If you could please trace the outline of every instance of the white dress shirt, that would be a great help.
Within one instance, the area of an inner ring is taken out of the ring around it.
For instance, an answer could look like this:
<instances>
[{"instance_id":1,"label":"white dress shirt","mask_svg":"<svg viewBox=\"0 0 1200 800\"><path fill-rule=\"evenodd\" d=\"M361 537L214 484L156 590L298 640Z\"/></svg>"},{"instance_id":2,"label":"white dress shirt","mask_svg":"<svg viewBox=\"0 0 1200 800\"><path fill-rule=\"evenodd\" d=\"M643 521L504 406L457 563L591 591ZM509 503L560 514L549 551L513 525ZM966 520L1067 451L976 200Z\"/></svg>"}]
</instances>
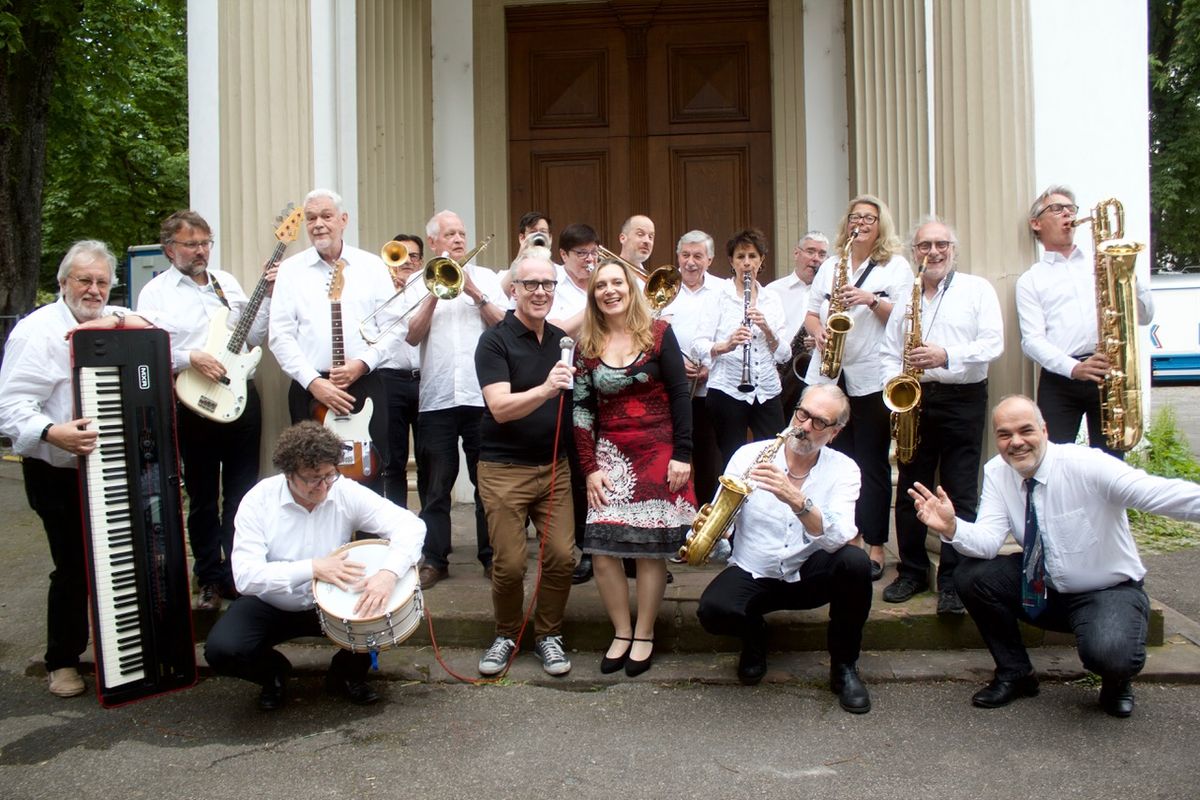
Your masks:
<instances>
[{"instance_id":1,"label":"white dress shirt","mask_svg":"<svg viewBox=\"0 0 1200 800\"><path fill-rule=\"evenodd\" d=\"M74 419L70 344L65 338L66 333L80 325L61 296L56 302L40 307L18 322L11 332L5 345L3 365L0 369L0 432L12 439L14 451L22 456L36 458L59 468L78 468L78 456L41 440L41 434L47 425L63 423ZM112 314L121 307L105 306L100 316Z\"/></svg>"},{"instance_id":2,"label":"white dress shirt","mask_svg":"<svg viewBox=\"0 0 1200 800\"><path fill-rule=\"evenodd\" d=\"M323 261L315 249L311 247L281 262L278 270L273 300L270 310L270 348L283 371L306 390L311 382L332 367L332 335L329 291L333 270L331 265ZM370 370L375 369L396 342L389 336L376 347L367 345L359 330L361 322L395 293L388 269L377 255L344 244L342 252L344 287L340 296L345 362L360 358ZM396 310L394 303L376 317L368 332L373 335L386 327L402 309Z\"/></svg>"},{"instance_id":3,"label":"white dress shirt","mask_svg":"<svg viewBox=\"0 0 1200 800\"><path fill-rule=\"evenodd\" d=\"M296 502L287 484L286 475L279 474L262 480L245 495L237 511L231 564L236 588L242 594L253 595L281 610L298 611L314 608L312 559L323 557L349 541L355 530L378 534L391 542L382 567L402 577L420 560L426 525L416 516L349 479L340 479L330 486L327 497L310 512Z\"/></svg>"},{"instance_id":4,"label":"white dress shirt","mask_svg":"<svg viewBox=\"0 0 1200 800\"><path fill-rule=\"evenodd\" d=\"M759 284L755 306L763 314L766 324L777 338L775 351L769 349L764 331L757 325L751 325L750 376L754 389L746 393L737 390L742 378L743 348L740 344L732 351L713 358L711 352L714 343L727 340L744 321L744 291L738 280L730 279L703 301L698 333L691 346L703 355L704 363L710 367L708 389L717 389L729 396L747 403L764 402L781 394L782 388L775 362L783 363L791 357L790 341L782 335L785 319L782 302L778 295Z\"/></svg>"},{"instance_id":5,"label":"white dress shirt","mask_svg":"<svg viewBox=\"0 0 1200 800\"><path fill-rule=\"evenodd\" d=\"M921 336L924 343L944 348L947 354L948 366L925 370L919 380L923 383L964 384L981 382L987 378L989 364L1003 353L1003 327L1001 309L994 287L984 278L955 271L940 280L933 298L921 293ZM890 379L903 371L902 357L907 329L905 321L911 302L911 291L908 298L894 305L881 345L882 381L880 388Z\"/></svg>"},{"instance_id":6,"label":"white dress shirt","mask_svg":"<svg viewBox=\"0 0 1200 800\"><path fill-rule=\"evenodd\" d=\"M554 302L546 320L561 322L568 319L577 314L585 308L587 297L586 286L581 288L575 284L562 265L556 265L556 277L557 283Z\"/></svg>"},{"instance_id":7,"label":"white dress shirt","mask_svg":"<svg viewBox=\"0 0 1200 800\"><path fill-rule=\"evenodd\" d=\"M442 410L462 406L485 407L474 364L474 355L479 338L485 327L479 308L464 292L453 299L437 301L427 336L419 346L421 375L419 412ZM465 268L478 289L493 303L502 297L499 276L492 269L471 264ZM425 295L425 286L405 287L405 306Z\"/></svg>"},{"instance_id":8,"label":"white dress shirt","mask_svg":"<svg viewBox=\"0 0 1200 800\"><path fill-rule=\"evenodd\" d=\"M1022 349L1027 356L1049 371L1069 378L1079 358L1094 353L1097 347L1098 329L1095 289L1094 261L1090 252L1076 246L1068 257L1049 251L1016 280L1016 302L1021 334ZM1137 316L1139 325L1148 325L1153 319L1153 302L1148 281L1137 284Z\"/></svg>"},{"instance_id":9,"label":"white dress shirt","mask_svg":"<svg viewBox=\"0 0 1200 800\"><path fill-rule=\"evenodd\" d=\"M804 283L793 270L791 274L776 280L767 285L767 289L775 292L782 301L786 319L786 323L783 335L789 343L793 341L796 333L802 326L808 311L811 288L811 284Z\"/></svg>"},{"instance_id":10,"label":"white dress shirt","mask_svg":"<svg viewBox=\"0 0 1200 800\"><path fill-rule=\"evenodd\" d=\"M675 334L682 353L704 363L708 361L707 352L711 345L698 353L694 351L694 346L701 333L700 325L705 305L709 302L728 284L727 280L705 271L703 283L694 291L681 284L680 290L673 301L663 309L662 318L668 320ZM707 393L707 382L697 385L694 397L704 397Z\"/></svg>"},{"instance_id":11,"label":"white dress shirt","mask_svg":"<svg viewBox=\"0 0 1200 800\"><path fill-rule=\"evenodd\" d=\"M799 581L801 566L819 548L833 553L856 537L855 508L861 482L859 469L851 458L826 446L802 486L803 493L811 499L822 516L824 530L821 536L811 536L791 508L766 489L758 488L751 492L736 518L733 552L729 561L757 578L770 578L793 582ZM725 473L740 476L748 470L768 443L760 440L743 446L733 455ZM772 463L786 470L785 448L780 448Z\"/></svg>"},{"instance_id":12,"label":"white dress shirt","mask_svg":"<svg viewBox=\"0 0 1200 800\"><path fill-rule=\"evenodd\" d=\"M230 309L226 324L227 331L232 333L250 300L235 277L227 272L215 269L206 270L210 280L202 286L173 267L155 276L142 290L137 299L137 311L170 334L172 369L176 373L191 366L190 353L194 350L203 350L208 340L210 325L215 314L225 307L214 288L213 277L218 281ZM267 334L271 297L265 296L248 333L246 343L251 347L263 344ZM241 352L247 352L244 344Z\"/></svg>"},{"instance_id":13,"label":"white dress shirt","mask_svg":"<svg viewBox=\"0 0 1200 800\"><path fill-rule=\"evenodd\" d=\"M1152 476L1098 450L1077 445L1048 443L1045 456L1035 475L1034 503L1045 554L1045 564L1050 584L1059 592L1073 593L1091 591L1142 578L1145 572L1131 534L1126 511L1127 507L1181 519L1200 520L1200 484ZM985 464L983 490L975 524L958 519L953 545L958 552L974 558L993 559L1010 532L1018 543L1023 543L1026 497L1022 476L997 455Z\"/></svg>"},{"instance_id":14,"label":"white dress shirt","mask_svg":"<svg viewBox=\"0 0 1200 800\"><path fill-rule=\"evenodd\" d=\"M853 329L846 335L842 363L842 368L848 395L855 397L864 396L878 391L889 375L883 375L880 351L886 324L866 305L857 305L845 310L854 323ZM877 265L863 283L862 288L879 298L895 304L903 301L911 291L914 274L908 261L897 254L885 264ZM810 293L808 310L818 315L821 326L825 325L828 314L830 292L839 257L832 256L824 262L815 275ZM821 350L815 350L805 378L807 385L835 382L820 374L822 355ZM854 285L867 266L864 262L857 268L849 264L848 285Z\"/></svg>"}]
</instances>

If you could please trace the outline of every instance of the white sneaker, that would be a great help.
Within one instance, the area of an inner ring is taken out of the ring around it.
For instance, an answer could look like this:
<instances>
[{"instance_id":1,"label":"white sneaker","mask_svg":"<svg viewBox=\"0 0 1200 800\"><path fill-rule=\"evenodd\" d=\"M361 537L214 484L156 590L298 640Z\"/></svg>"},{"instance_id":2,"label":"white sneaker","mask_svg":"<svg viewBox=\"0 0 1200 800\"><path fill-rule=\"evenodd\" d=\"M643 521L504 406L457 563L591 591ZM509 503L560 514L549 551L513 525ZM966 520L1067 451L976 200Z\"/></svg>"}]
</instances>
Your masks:
<instances>
[{"instance_id":1,"label":"white sneaker","mask_svg":"<svg viewBox=\"0 0 1200 800\"><path fill-rule=\"evenodd\" d=\"M516 643L511 639L504 637L498 636L479 662L478 669L481 675L490 676L499 674L506 668L513 653L516 648Z\"/></svg>"},{"instance_id":2,"label":"white sneaker","mask_svg":"<svg viewBox=\"0 0 1200 800\"><path fill-rule=\"evenodd\" d=\"M66 698L77 696L84 693L86 689L84 681L76 668L62 668L48 672L49 691L56 696Z\"/></svg>"},{"instance_id":3,"label":"white sneaker","mask_svg":"<svg viewBox=\"0 0 1200 800\"><path fill-rule=\"evenodd\" d=\"M569 672L572 666L564 651L561 634L545 637L535 643L535 648L542 660L544 672L554 676L564 675Z\"/></svg>"}]
</instances>

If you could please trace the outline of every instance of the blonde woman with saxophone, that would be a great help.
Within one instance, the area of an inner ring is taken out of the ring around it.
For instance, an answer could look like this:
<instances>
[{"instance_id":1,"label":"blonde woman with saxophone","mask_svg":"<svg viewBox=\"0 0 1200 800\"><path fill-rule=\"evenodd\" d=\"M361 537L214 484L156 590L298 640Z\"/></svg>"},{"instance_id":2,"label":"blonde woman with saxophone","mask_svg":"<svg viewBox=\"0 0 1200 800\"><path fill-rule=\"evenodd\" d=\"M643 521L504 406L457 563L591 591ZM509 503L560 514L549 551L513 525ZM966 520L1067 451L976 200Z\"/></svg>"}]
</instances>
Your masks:
<instances>
[{"instance_id":1,"label":"blonde woman with saxophone","mask_svg":"<svg viewBox=\"0 0 1200 800\"><path fill-rule=\"evenodd\" d=\"M829 604L828 648L831 662L830 685L844 710L855 714L870 711L870 695L857 674L856 663L872 597L869 559L859 547L847 546L856 536L855 504L859 491L859 470L850 458L826 446L844 429L851 412L845 394L832 384L807 387L794 411L784 446L770 455L769 443L759 441L741 447L725 469L727 474L746 475L753 488L733 523L736 533L729 564L702 593L697 612L701 625L712 634L738 636L743 642L737 673L740 681L748 686L761 682L767 670L765 614L775 610L816 608Z\"/></svg>"},{"instance_id":2,"label":"blonde woman with saxophone","mask_svg":"<svg viewBox=\"0 0 1200 800\"><path fill-rule=\"evenodd\" d=\"M782 387L775 364L787 362L791 358L790 342L781 335L787 323L782 301L775 292L767 290L758 280L768 252L767 237L758 229L745 229L733 235L725 245L733 276L705 306L693 347L702 354L705 365L710 368L706 406L713 424L722 462L726 464L736 450L747 442L747 428L753 440L764 439L778 432L784 425L784 413L779 398Z\"/></svg>"},{"instance_id":3,"label":"blonde woman with saxophone","mask_svg":"<svg viewBox=\"0 0 1200 800\"><path fill-rule=\"evenodd\" d=\"M873 579L883 576L884 546L888 536L891 489L889 461L890 416L883 402L881 387L888 376L881 374L880 349L885 326L894 303L910 294L914 271L901 253L902 247L889 208L878 197L863 194L851 201L840 223L831 258L824 263L813 280L805 326L818 343L805 380L810 385L836 381L849 395L853 419L834 446L854 459L862 473L862 486L856 514L856 526L869 548ZM837 296L853 327L845 336L839 369L828 376L822 375L831 290L844 259L845 277Z\"/></svg>"}]
</instances>

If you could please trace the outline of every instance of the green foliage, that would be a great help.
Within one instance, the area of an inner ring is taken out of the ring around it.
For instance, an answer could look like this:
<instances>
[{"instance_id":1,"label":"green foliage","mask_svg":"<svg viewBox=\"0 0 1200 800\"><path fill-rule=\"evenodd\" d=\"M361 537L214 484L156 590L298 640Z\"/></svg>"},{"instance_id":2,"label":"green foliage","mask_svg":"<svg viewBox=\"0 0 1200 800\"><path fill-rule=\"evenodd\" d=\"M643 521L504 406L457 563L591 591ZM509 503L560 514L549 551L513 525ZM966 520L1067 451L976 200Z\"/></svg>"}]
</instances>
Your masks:
<instances>
[{"instance_id":1,"label":"green foliage","mask_svg":"<svg viewBox=\"0 0 1200 800\"><path fill-rule=\"evenodd\" d=\"M75 239L94 238L107 242L120 259L129 245L157 242L159 222L171 212L188 204L188 158L186 36L185 0L86 0L84 13L60 52L60 77L52 96L47 149L47 172L44 205L41 287L51 290L60 257Z\"/></svg>"},{"instance_id":2,"label":"green foliage","mask_svg":"<svg viewBox=\"0 0 1200 800\"><path fill-rule=\"evenodd\" d=\"M1149 23L1151 214L1153 263L1154 268L1173 268L1200 264L1200 239L1193 234L1200 226L1200 105L1200 0L1149 0Z\"/></svg>"},{"instance_id":3,"label":"green foliage","mask_svg":"<svg viewBox=\"0 0 1200 800\"><path fill-rule=\"evenodd\" d=\"M1200 482L1200 466L1193 457L1185 437L1178 429L1173 407L1165 406L1154 413L1149 430L1145 431L1146 446L1129 454L1126 462L1154 475ZM1146 552L1167 552L1200 543L1200 525L1168 518L1131 509L1128 513L1134 535L1140 549Z\"/></svg>"}]
</instances>

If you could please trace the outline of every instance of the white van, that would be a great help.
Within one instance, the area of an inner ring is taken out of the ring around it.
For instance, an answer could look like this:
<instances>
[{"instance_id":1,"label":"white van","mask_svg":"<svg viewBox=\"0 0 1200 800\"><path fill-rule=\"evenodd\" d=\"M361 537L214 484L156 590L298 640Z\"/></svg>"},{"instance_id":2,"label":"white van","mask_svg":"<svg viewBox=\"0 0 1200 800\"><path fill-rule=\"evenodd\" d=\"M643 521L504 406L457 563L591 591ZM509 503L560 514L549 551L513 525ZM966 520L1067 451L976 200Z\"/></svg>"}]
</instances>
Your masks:
<instances>
[{"instance_id":1,"label":"white van","mask_svg":"<svg viewBox=\"0 0 1200 800\"><path fill-rule=\"evenodd\" d=\"M1200 272L1167 273L1159 272L1150 276L1155 309L1154 320L1149 329L1152 382L1200 381Z\"/></svg>"}]
</instances>

